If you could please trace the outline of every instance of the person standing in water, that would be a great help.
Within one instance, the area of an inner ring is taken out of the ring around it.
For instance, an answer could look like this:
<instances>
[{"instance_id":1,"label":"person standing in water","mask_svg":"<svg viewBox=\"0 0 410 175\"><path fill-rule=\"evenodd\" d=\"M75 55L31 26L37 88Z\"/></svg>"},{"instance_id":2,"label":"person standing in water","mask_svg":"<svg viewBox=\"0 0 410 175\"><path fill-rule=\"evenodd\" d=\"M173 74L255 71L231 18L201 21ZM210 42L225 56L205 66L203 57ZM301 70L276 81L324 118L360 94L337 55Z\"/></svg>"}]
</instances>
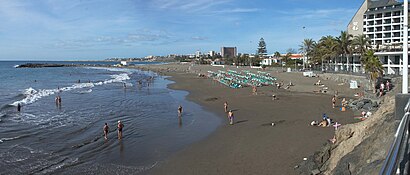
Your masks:
<instances>
[{"instance_id":1,"label":"person standing in water","mask_svg":"<svg viewBox=\"0 0 410 175\"><path fill-rule=\"evenodd\" d=\"M181 105L179 105L178 110L178 116L181 117L182 115L183 109Z\"/></svg>"},{"instance_id":2,"label":"person standing in water","mask_svg":"<svg viewBox=\"0 0 410 175\"><path fill-rule=\"evenodd\" d=\"M103 128L104 136L105 140L109 139L107 137L109 131L109 127L107 123L106 122Z\"/></svg>"},{"instance_id":3,"label":"person standing in water","mask_svg":"<svg viewBox=\"0 0 410 175\"><path fill-rule=\"evenodd\" d=\"M228 112L228 103L226 101L224 104L224 111L227 112Z\"/></svg>"},{"instance_id":4,"label":"person standing in water","mask_svg":"<svg viewBox=\"0 0 410 175\"><path fill-rule=\"evenodd\" d=\"M120 120L119 119L117 127L118 129L118 139L121 140L122 138L122 131L124 126Z\"/></svg>"},{"instance_id":5,"label":"person standing in water","mask_svg":"<svg viewBox=\"0 0 410 175\"><path fill-rule=\"evenodd\" d=\"M17 111L20 112L21 112L21 106L19 102L17 105Z\"/></svg>"},{"instance_id":6,"label":"person standing in water","mask_svg":"<svg viewBox=\"0 0 410 175\"><path fill-rule=\"evenodd\" d=\"M61 106L62 100L60 96L58 96L60 95L56 96L55 101L57 106Z\"/></svg>"}]
</instances>

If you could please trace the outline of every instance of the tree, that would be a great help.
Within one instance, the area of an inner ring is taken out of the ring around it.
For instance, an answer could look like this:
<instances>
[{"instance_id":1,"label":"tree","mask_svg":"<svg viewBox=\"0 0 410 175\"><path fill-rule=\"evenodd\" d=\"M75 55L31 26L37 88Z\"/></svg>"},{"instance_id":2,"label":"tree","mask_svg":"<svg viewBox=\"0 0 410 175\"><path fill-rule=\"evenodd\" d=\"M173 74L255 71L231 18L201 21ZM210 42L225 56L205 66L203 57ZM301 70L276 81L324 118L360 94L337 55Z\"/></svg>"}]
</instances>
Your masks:
<instances>
[{"instance_id":1,"label":"tree","mask_svg":"<svg viewBox=\"0 0 410 175\"><path fill-rule=\"evenodd\" d=\"M355 47L356 53L359 53L361 57L361 59L362 65L364 61L365 62L363 55L366 53L370 45L370 40L364 34L360 34L362 35L355 36L353 40L353 44Z\"/></svg>"},{"instance_id":2,"label":"tree","mask_svg":"<svg viewBox=\"0 0 410 175\"><path fill-rule=\"evenodd\" d=\"M378 78L382 76L383 74L383 68L382 64L378 58L378 57L374 55L374 51L370 50L368 50L364 55L365 60L364 65L365 72L369 74L369 77L371 81L373 88L373 92L375 93L376 91L375 86L376 88L375 84Z\"/></svg>"},{"instance_id":3,"label":"tree","mask_svg":"<svg viewBox=\"0 0 410 175\"><path fill-rule=\"evenodd\" d=\"M286 64L287 66L292 65L288 62L290 62L290 57L291 59L292 54L293 53L289 52L283 57L283 60Z\"/></svg>"},{"instance_id":4,"label":"tree","mask_svg":"<svg viewBox=\"0 0 410 175\"><path fill-rule=\"evenodd\" d=\"M300 48L299 49L306 57L307 60L309 60L309 57L312 53L315 43L316 42L312 39L304 39L301 45L299 45ZM304 62L303 63L304 65Z\"/></svg>"},{"instance_id":5,"label":"tree","mask_svg":"<svg viewBox=\"0 0 410 175\"><path fill-rule=\"evenodd\" d=\"M295 49L291 48L289 48L289 50L288 48L286 52L292 54L296 54L297 52Z\"/></svg>"},{"instance_id":6,"label":"tree","mask_svg":"<svg viewBox=\"0 0 410 175\"><path fill-rule=\"evenodd\" d=\"M323 69L324 71L323 62L326 61L329 63L329 61L337 55L337 44L335 38L332 36L328 35L321 38L315 49L315 56L318 57L316 58L321 60L322 71Z\"/></svg>"},{"instance_id":7,"label":"tree","mask_svg":"<svg viewBox=\"0 0 410 175\"><path fill-rule=\"evenodd\" d=\"M258 45L257 54L259 57L264 58L267 54L266 44L263 38L261 38Z\"/></svg>"},{"instance_id":8,"label":"tree","mask_svg":"<svg viewBox=\"0 0 410 175\"><path fill-rule=\"evenodd\" d=\"M276 58L280 58L281 56L281 55L277 50L274 54L275 59Z\"/></svg>"},{"instance_id":9,"label":"tree","mask_svg":"<svg viewBox=\"0 0 410 175\"><path fill-rule=\"evenodd\" d=\"M338 44L339 50L341 51L342 55L342 60L344 56L345 57L346 57L347 68L346 66L347 71L349 71L349 54L351 54L352 36L350 33L349 35L347 31L341 31L341 32L340 36L336 38L336 40Z\"/></svg>"}]
</instances>

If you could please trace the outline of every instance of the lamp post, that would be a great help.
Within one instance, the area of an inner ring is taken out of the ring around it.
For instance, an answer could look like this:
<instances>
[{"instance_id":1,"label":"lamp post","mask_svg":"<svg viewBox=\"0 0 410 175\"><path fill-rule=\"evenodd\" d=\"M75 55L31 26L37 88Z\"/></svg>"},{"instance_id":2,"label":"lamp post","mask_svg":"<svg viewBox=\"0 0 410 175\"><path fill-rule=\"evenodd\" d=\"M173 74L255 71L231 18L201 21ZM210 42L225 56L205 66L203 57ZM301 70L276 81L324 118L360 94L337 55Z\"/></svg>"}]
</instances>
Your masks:
<instances>
[{"instance_id":1,"label":"lamp post","mask_svg":"<svg viewBox=\"0 0 410 175\"><path fill-rule=\"evenodd\" d=\"M402 80L402 92L403 94L407 94L408 92L408 0L404 0L404 11L403 9L404 14L403 39L403 63Z\"/></svg>"}]
</instances>

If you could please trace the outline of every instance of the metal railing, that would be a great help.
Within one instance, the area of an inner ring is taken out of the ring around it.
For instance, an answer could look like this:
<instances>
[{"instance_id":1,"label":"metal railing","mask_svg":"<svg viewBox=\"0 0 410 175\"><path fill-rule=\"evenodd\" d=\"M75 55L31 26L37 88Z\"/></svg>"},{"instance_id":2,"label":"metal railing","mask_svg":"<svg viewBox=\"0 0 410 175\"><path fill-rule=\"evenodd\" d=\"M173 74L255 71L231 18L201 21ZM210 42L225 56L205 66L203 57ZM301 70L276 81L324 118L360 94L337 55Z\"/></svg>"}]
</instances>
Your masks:
<instances>
[{"instance_id":1,"label":"metal railing","mask_svg":"<svg viewBox=\"0 0 410 175\"><path fill-rule=\"evenodd\" d=\"M405 113L396 132L394 136L395 137L394 141L389 150L388 156L386 158L384 162L381 170L379 174L382 175L386 175L401 174L399 175L409 174L409 152L410 146L409 142L410 112L410 98L405 107L404 111Z\"/></svg>"}]
</instances>

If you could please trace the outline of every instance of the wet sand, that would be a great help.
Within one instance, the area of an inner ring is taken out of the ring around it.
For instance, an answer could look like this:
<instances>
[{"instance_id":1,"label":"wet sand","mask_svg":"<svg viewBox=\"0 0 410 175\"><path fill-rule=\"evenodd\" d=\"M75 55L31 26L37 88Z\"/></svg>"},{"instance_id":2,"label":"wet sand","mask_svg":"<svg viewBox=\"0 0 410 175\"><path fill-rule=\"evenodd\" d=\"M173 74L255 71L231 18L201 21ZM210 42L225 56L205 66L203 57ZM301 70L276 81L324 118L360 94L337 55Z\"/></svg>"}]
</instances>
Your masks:
<instances>
[{"instance_id":1,"label":"wet sand","mask_svg":"<svg viewBox=\"0 0 410 175\"><path fill-rule=\"evenodd\" d=\"M356 122L353 118L353 111L340 112L338 107L332 109L331 102L332 91L337 90L342 95L352 96L357 90L351 90L345 85L339 85L335 82L323 80L321 81L329 86L330 94L316 94L311 92L319 88L312 85L319 78L304 78L301 73L281 73L266 70L286 84L290 81L296 85L289 90L279 89L269 86L258 88L258 95L252 95L251 87L232 89L210 79L197 77L197 73L205 73L209 70L223 69L209 66L194 66L174 64L168 65L143 66L138 68L156 71L169 76L175 83L169 86L174 89L185 90L189 92L188 99L201 105L206 109L226 119L216 131L206 138L189 146L153 168L148 174L296 174L295 166L317 150L329 139L333 137L334 131L333 127L322 128L308 125L314 120L321 120L322 114L325 113L334 120L343 124ZM223 107L225 100L229 105L229 109L233 110L235 115L235 125L229 125ZM276 94L279 100L273 101L271 95ZM341 98L337 104L339 105ZM272 121L275 125L271 125Z\"/></svg>"}]
</instances>

